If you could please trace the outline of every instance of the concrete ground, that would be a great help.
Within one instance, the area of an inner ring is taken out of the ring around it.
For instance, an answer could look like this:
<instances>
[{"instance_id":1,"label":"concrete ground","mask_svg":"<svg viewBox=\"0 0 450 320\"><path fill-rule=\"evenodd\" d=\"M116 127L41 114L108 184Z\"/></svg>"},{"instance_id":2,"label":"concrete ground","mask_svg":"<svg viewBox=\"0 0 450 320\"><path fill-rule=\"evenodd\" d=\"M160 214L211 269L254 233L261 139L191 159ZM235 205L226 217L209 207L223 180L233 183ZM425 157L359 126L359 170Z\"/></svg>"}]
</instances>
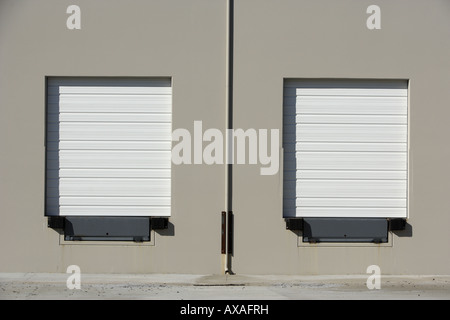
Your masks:
<instances>
[{"instance_id":1,"label":"concrete ground","mask_svg":"<svg viewBox=\"0 0 450 320\"><path fill-rule=\"evenodd\" d=\"M132 275L116 274L81 274L80 289L68 289L66 282L71 274L4 273L0 273L0 300L11 299L27 300L38 299L42 300L53 299L61 300L80 299L97 300L101 299L176 300L317 300L335 300L406 299L450 299L450 276L382 276L380 284L382 288L369 290L366 283L369 275L351 276L281 276L269 275L265 276L247 275L190 275L168 274Z\"/></svg>"}]
</instances>

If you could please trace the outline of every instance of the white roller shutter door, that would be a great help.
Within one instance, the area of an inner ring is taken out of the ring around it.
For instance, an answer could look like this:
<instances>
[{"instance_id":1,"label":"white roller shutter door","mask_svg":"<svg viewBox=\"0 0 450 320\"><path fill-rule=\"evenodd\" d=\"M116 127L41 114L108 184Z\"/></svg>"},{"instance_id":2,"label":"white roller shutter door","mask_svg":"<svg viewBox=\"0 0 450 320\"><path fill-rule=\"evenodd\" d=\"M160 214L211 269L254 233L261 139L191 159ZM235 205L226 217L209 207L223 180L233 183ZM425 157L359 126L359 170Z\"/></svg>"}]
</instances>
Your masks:
<instances>
[{"instance_id":1,"label":"white roller shutter door","mask_svg":"<svg viewBox=\"0 0 450 320\"><path fill-rule=\"evenodd\" d=\"M49 78L47 97L47 215L78 216L171 216L171 147L172 93L170 79L92 78Z\"/></svg>"},{"instance_id":2,"label":"white roller shutter door","mask_svg":"<svg viewBox=\"0 0 450 320\"><path fill-rule=\"evenodd\" d=\"M284 147L284 217L407 217L408 101L407 81L381 80L286 80L284 91L283 143Z\"/></svg>"}]
</instances>

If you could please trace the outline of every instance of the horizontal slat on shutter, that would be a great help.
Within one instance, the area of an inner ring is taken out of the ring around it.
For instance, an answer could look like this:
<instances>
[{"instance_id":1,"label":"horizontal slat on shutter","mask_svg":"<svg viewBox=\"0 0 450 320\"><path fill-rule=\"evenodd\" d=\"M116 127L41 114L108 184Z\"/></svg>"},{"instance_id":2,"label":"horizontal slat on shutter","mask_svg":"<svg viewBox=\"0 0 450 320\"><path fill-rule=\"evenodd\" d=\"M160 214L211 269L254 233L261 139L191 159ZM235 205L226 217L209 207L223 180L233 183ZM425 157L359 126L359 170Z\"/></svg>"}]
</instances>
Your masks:
<instances>
[{"instance_id":1,"label":"horizontal slat on shutter","mask_svg":"<svg viewBox=\"0 0 450 320\"><path fill-rule=\"evenodd\" d=\"M60 211L60 215L67 216L73 215L80 216L171 216L171 210L170 206L146 206L148 207L140 206L61 206Z\"/></svg>"},{"instance_id":2,"label":"horizontal slat on shutter","mask_svg":"<svg viewBox=\"0 0 450 320\"><path fill-rule=\"evenodd\" d=\"M143 150L149 151L153 150L170 151L171 149L172 142L168 140L164 141L154 141L150 140L146 141L116 141L118 140L110 141L58 141L52 141L48 140L47 147L49 151L66 150L135 150ZM55 138L57 135L55 133Z\"/></svg>"},{"instance_id":3,"label":"horizontal slat on shutter","mask_svg":"<svg viewBox=\"0 0 450 320\"><path fill-rule=\"evenodd\" d=\"M58 174L60 178L74 178L78 177L85 178L141 178L170 178L171 174L170 172L170 168L164 169L136 169L138 168L120 169L116 168L112 169L95 169L90 168L86 169L60 169L59 172L56 170L48 170L48 177L53 178L58 178Z\"/></svg>"},{"instance_id":4,"label":"horizontal slat on shutter","mask_svg":"<svg viewBox=\"0 0 450 320\"><path fill-rule=\"evenodd\" d=\"M86 150L82 151L78 150L61 150L59 153L59 158L60 168L98 168L123 169L127 168L156 169L170 169L171 165L171 151L124 151Z\"/></svg>"},{"instance_id":5,"label":"horizontal slat on shutter","mask_svg":"<svg viewBox=\"0 0 450 320\"><path fill-rule=\"evenodd\" d=\"M297 152L295 157L285 157L285 170L289 171L297 169L302 170L308 169L319 170L379 170L384 171L389 170L402 171L406 170L406 153L400 152L392 152L388 153L382 152L320 152L314 151L316 152Z\"/></svg>"},{"instance_id":6,"label":"horizontal slat on shutter","mask_svg":"<svg viewBox=\"0 0 450 320\"><path fill-rule=\"evenodd\" d=\"M59 132L60 140L74 140L78 141L83 140L171 140L171 125L167 123L154 123L150 124L136 123L131 124L117 123L93 123L89 122L81 123L61 122L59 126Z\"/></svg>"},{"instance_id":7,"label":"horizontal slat on shutter","mask_svg":"<svg viewBox=\"0 0 450 320\"><path fill-rule=\"evenodd\" d=\"M371 115L405 115L407 112L407 97L369 97L365 96L353 97L320 97L315 96L295 97L284 96L285 108L291 117L294 114L341 114L362 115L366 114Z\"/></svg>"},{"instance_id":8,"label":"horizontal slat on shutter","mask_svg":"<svg viewBox=\"0 0 450 320\"><path fill-rule=\"evenodd\" d=\"M138 122L149 123L171 123L171 113L59 113L51 113L48 117L48 122L115 122L134 123Z\"/></svg>"},{"instance_id":9,"label":"horizontal slat on shutter","mask_svg":"<svg viewBox=\"0 0 450 320\"><path fill-rule=\"evenodd\" d=\"M303 208L297 207L296 212L296 216L309 217L362 217L369 218L373 217L384 218L388 217L393 218L402 218L406 217L406 208L360 208L356 207L346 208L341 208L317 207Z\"/></svg>"},{"instance_id":10,"label":"horizontal slat on shutter","mask_svg":"<svg viewBox=\"0 0 450 320\"><path fill-rule=\"evenodd\" d=\"M370 208L406 208L406 199L400 198L327 198L323 197L319 198L312 198L302 197L297 199L296 203L298 207L356 207L361 208L365 207Z\"/></svg>"},{"instance_id":11,"label":"horizontal slat on shutter","mask_svg":"<svg viewBox=\"0 0 450 320\"><path fill-rule=\"evenodd\" d=\"M325 150L331 152L336 152L340 151L347 152L407 152L407 143L365 143L353 142L349 143L333 142L299 142L291 146L284 149L289 149L296 150L300 152L305 151L321 151Z\"/></svg>"},{"instance_id":12,"label":"horizontal slat on shutter","mask_svg":"<svg viewBox=\"0 0 450 320\"><path fill-rule=\"evenodd\" d=\"M142 197L130 196L112 196L108 197L94 196L72 196L68 197L62 196L60 199L60 204L64 206L170 206L171 201L170 196L156 196L152 197L146 196Z\"/></svg>"},{"instance_id":13,"label":"horizontal slat on shutter","mask_svg":"<svg viewBox=\"0 0 450 320\"><path fill-rule=\"evenodd\" d=\"M107 196L170 196L170 179L165 178L159 179L143 179L130 178L124 179L111 178L107 179L103 178L60 178L59 187L60 196L99 196L97 197Z\"/></svg>"}]
</instances>

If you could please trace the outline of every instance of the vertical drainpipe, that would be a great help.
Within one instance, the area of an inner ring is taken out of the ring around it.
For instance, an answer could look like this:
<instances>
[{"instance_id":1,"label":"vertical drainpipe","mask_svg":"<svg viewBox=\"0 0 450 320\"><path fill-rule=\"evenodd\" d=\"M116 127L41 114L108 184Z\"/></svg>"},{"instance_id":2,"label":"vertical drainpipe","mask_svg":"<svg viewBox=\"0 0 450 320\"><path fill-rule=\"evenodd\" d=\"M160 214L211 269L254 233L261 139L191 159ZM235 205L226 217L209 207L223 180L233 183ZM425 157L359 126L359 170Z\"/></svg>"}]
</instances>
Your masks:
<instances>
[{"instance_id":1,"label":"vertical drainpipe","mask_svg":"<svg viewBox=\"0 0 450 320\"><path fill-rule=\"evenodd\" d=\"M222 251L222 270L224 274L231 274L231 258L229 244L230 243L229 234L230 223L229 214L232 210L232 166L233 149L232 151L233 144L228 134L233 127L233 67L234 17L234 0L227 0L226 17L226 98L226 110L225 114L226 122L226 141L225 182L225 213L223 217L225 225L224 235L222 235L225 245L225 252Z\"/></svg>"}]
</instances>

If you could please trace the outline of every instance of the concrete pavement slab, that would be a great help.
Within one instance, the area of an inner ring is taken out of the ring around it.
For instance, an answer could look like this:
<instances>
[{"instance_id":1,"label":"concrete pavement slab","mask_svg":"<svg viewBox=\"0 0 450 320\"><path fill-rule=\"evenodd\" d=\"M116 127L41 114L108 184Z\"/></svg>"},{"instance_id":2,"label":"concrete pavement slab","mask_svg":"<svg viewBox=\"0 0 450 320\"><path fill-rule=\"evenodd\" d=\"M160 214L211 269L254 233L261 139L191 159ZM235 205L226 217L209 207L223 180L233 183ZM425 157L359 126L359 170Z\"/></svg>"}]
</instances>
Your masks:
<instances>
[{"instance_id":1,"label":"concrete pavement slab","mask_svg":"<svg viewBox=\"0 0 450 320\"><path fill-rule=\"evenodd\" d=\"M283 275L200 275L178 274L154 274L142 275L120 274L81 274L80 281L80 289L69 289L66 284L69 274L15 273L0 273L0 299L4 300L15 299L25 300L32 299L55 299L59 300L74 299L114 299L169 300L276 300L355 299L359 300L376 299L450 299L450 276L382 276L380 289L369 290L366 283L368 275L295 276Z\"/></svg>"}]
</instances>

